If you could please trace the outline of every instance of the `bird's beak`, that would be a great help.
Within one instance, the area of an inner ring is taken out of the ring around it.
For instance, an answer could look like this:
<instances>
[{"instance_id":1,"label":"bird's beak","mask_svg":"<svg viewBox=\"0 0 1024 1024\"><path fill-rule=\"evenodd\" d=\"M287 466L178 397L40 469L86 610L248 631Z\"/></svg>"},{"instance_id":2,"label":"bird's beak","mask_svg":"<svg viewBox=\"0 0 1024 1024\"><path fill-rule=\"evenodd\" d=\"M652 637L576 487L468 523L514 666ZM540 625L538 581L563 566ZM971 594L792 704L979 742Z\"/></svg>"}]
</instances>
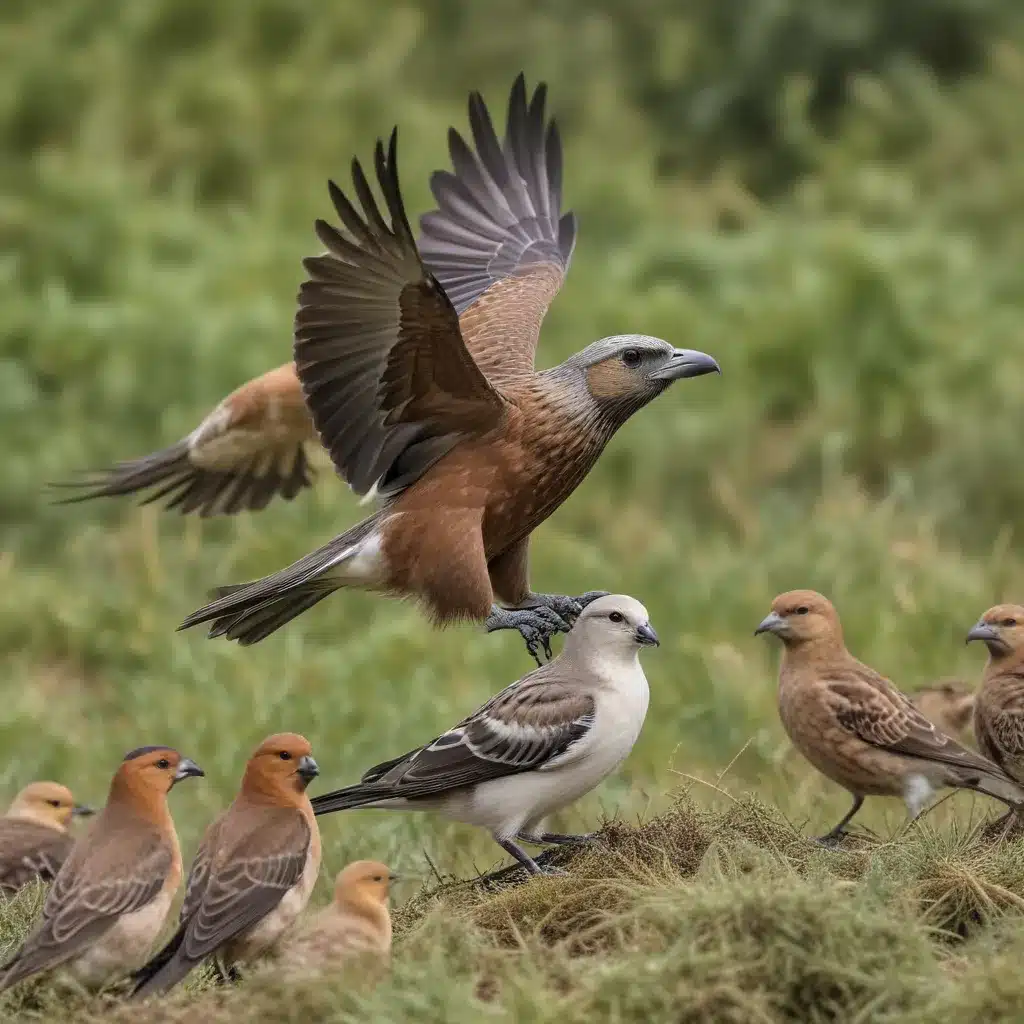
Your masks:
<instances>
[{"instance_id":1,"label":"bird's beak","mask_svg":"<svg viewBox=\"0 0 1024 1024\"><path fill-rule=\"evenodd\" d=\"M72 809L72 817L85 817L94 815L96 813L94 808L86 805L75 805Z\"/></svg>"},{"instance_id":2,"label":"bird's beak","mask_svg":"<svg viewBox=\"0 0 1024 1024\"><path fill-rule=\"evenodd\" d=\"M965 644L975 640L979 640L989 643L1002 644L1002 639L997 627L994 626L981 620L969 631L966 637Z\"/></svg>"},{"instance_id":3,"label":"bird's beak","mask_svg":"<svg viewBox=\"0 0 1024 1024\"><path fill-rule=\"evenodd\" d=\"M786 629L786 623L782 616L773 611L762 620L754 632L755 636L764 633L772 633L780 636Z\"/></svg>"},{"instance_id":4,"label":"bird's beak","mask_svg":"<svg viewBox=\"0 0 1024 1024\"><path fill-rule=\"evenodd\" d=\"M319 775L319 768L315 760L310 755L306 755L300 758L296 771L299 776L308 783Z\"/></svg>"},{"instance_id":5,"label":"bird's beak","mask_svg":"<svg viewBox=\"0 0 1024 1024\"><path fill-rule=\"evenodd\" d=\"M636 641L643 646L659 646L660 642L656 633L649 623L643 623L637 627L635 635Z\"/></svg>"},{"instance_id":6,"label":"bird's beak","mask_svg":"<svg viewBox=\"0 0 1024 1024\"><path fill-rule=\"evenodd\" d=\"M177 769L175 773L173 783L177 783L189 777L203 777L205 774L201 767L195 762L188 758L182 758L179 762Z\"/></svg>"},{"instance_id":7,"label":"bird's beak","mask_svg":"<svg viewBox=\"0 0 1024 1024\"><path fill-rule=\"evenodd\" d=\"M720 366L714 358L700 351L683 349L676 349L666 364L651 373L651 377L658 380L674 381L679 379L695 377L711 373L721 373Z\"/></svg>"}]
</instances>

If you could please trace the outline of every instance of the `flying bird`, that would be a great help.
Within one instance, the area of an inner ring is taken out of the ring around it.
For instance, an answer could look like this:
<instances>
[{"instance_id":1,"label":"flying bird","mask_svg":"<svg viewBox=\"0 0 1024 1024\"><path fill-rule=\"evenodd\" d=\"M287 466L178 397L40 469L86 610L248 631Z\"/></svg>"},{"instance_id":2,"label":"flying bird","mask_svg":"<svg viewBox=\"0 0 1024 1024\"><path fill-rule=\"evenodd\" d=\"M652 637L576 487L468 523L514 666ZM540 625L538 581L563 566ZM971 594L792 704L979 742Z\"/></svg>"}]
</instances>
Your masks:
<instances>
[{"instance_id":1,"label":"flying bird","mask_svg":"<svg viewBox=\"0 0 1024 1024\"><path fill-rule=\"evenodd\" d=\"M60 868L43 906L41 920L12 959L0 969L0 992L37 973L61 967L76 983L95 990L126 975L143 962L163 925L181 880L182 866L177 835L166 803L167 792L180 780L204 774L197 764L169 747L147 746L128 752L113 778L107 803Z\"/></svg>"},{"instance_id":2,"label":"flying bird","mask_svg":"<svg viewBox=\"0 0 1024 1024\"><path fill-rule=\"evenodd\" d=\"M62 503L142 493L146 494L141 504L159 502L184 514L196 512L202 517L263 509L276 494L288 501L313 483L308 450L318 442L293 363L288 363L252 379L223 399L190 434L170 447L55 486L77 491Z\"/></svg>"},{"instance_id":3,"label":"flying bird","mask_svg":"<svg viewBox=\"0 0 1024 1024\"><path fill-rule=\"evenodd\" d=\"M989 609L967 635L968 642L978 640L984 642L989 652L989 659L984 671L974 706L974 728L980 751L1016 781L1024 785L1024 607L1005 603Z\"/></svg>"},{"instance_id":4,"label":"flying bird","mask_svg":"<svg viewBox=\"0 0 1024 1024\"><path fill-rule=\"evenodd\" d=\"M917 709L943 733L962 740L967 737L971 726L974 711L975 693L959 680L944 680L915 690L908 695Z\"/></svg>"},{"instance_id":5,"label":"flying bird","mask_svg":"<svg viewBox=\"0 0 1024 1024\"><path fill-rule=\"evenodd\" d=\"M845 647L838 613L826 597L808 589L779 594L755 632L779 636L784 648L779 675L779 707L782 723L794 745L820 772L849 791L854 801L850 811L819 842L831 847L842 841L846 828L868 795L902 796L912 818L919 815L937 788L964 788L987 794L1014 808L1024 803L1024 792L1000 767L942 733L887 679L853 657Z\"/></svg>"},{"instance_id":6,"label":"flying bird","mask_svg":"<svg viewBox=\"0 0 1024 1024\"><path fill-rule=\"evenodd\" d=\"M76 803L69 789L55 782L40 781L31 783L19 792L0 822L0 891L11 893L38 878L48 882L52 881L72 849L74 840L68 829L72 818L94 814L91 808Z\"/></svg>"},{"instance_id":7,"label":"flying bird","mask_svg":"<svg viewBox=\"0 0 1024 1024\"><path fill-rule=\"evenodd\" d=\"M189 874L177 930L166 946L136 973L133 996L147 996L170 990L207 957L215 955L224 974L233 978L238 963L254 959L271 948L305 908L319 870L321 852L319 832L305 788L319 772L308 741L298 734L282 733L265 738L247 763L239 793L229 808L207 828Z\"/></svg>"},{"instance_id":8,"label":"flying bird","mask_svg":"<svg viewBox=\"0 0 1024 1024\"><path fill-rule=\"evenodd\" d=\"M504 140L499 140L480 94L473 93L468 104L472 145L452 128L448 140L453 172L439 171L430 178L437 209L422 218L419 248L413 238L399 187L395 138L377 144L373 167L388 217L383 216L359 160L352 163L353 201L331 181L329 192L343 230L318 219L315 230L327 253L304 260L308 277L299 291L294 350L297 373L321 442L351 489L381 502L372 515L291 566L257 581L219 590L221 597L186 618L181 628L211 621L210 635L254 644L340 588L354 587L420 599L438 625L461 620L484 621L488 630L516 628L535 657L556 632L565 631L596 591L579 598L531 591L528 570L529 537L581 483L619 427L677 380L720 371L713 357L638 333L595 341L553 369L537 372L534 359L542 321L567 272L576 239L576 217L561 212L562 158L558 131L545 117L543 84L529 98L521 75L511 90Z\"/></svg>"},{"instance_id":9,"label":"flying bird","mask_svg":"<svg viewBox=\"0 0 1024 1024\"><path fill-rule=\"evenodd\" d=\"M292 976L336 971L356 958L361 966L388 960L391 948L392 928L388 905L390 884L397 877L381 862L362 860L350 864L337 876L332 904L318 912L306 926L293 932L282 945L278 961L285 973Z\"/></svg>"},{"instance_id":10,"label":"flying bird","mask_svg":"<svg viewBox=\"0 0 1024 1024\"><path fill-rule=\"evenodd\" d=\"M316 815L357 807L434 810L454 820L486 828L501 847L534 875L544 871L515 841L537 844L575 842L588 837L545 832L545 818L592 790L627 758L640 732L648 708L648 684L637 655L642 647L659 643L643 605L627 595L608 595L595 600L580 613L560 655L513 683L456 726L421 747L369 769L358 784L313 799Z\"/></svg>"}]
</instances>

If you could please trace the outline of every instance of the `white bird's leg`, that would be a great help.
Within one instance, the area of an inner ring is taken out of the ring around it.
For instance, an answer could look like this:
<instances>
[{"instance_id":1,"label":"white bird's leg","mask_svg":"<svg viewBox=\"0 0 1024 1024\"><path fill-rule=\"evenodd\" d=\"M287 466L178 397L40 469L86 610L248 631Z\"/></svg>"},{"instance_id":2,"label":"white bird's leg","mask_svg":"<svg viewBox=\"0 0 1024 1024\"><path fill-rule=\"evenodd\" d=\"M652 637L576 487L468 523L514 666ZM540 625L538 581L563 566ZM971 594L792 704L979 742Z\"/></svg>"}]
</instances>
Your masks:
<instances>
[{"instance_id":1,"label":"white bird's leg","mask_svg":"<svg viewBox=\"0 0 1024 1024\"><path fill-rule=\"evenodd\" d=\"M853 805L849 811L833 829L827 834L816 839L816 842L827 847L836 847L846 834L845 827L860 809L864 801L864 797L860 795L855 795Z\"/></svg>"}]
</instances>

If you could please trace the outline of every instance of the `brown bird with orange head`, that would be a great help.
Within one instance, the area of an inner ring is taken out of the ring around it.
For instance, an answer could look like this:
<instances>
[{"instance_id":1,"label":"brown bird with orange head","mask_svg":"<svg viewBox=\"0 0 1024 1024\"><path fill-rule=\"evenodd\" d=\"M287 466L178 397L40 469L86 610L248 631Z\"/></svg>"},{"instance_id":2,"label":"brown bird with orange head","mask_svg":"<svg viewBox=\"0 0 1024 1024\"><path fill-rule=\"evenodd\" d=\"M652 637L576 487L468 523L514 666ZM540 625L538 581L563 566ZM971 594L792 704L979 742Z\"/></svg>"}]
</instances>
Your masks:
<instances>
[{"instance_id":1,"label":"brown bird with orange head","mask_svg":"<svg viewBox=\"0 0 1024 1024\"><path fill-rule=\"evenodd\" d=\"M542 320L568 269L576 238L576 218L561 213L562 161L558 130L545 118L543 85L529 98L521 75L511 91L504 139L499 141L482 98L474 92L468 105L473 147L450 129L449 148L454 171L434 173L430 185L439 208L423 217L419 248L414 241L399 189L395 134L375 151L375 173L389 219L384 220L359 161L352 162L353 192L362 212L331 182L330 194L344 231L318 220L315 230L328 252L304 261L309 278L300 289L294 350L297 373L315 426L338 471L357 493L373 495L383 503L373 515L286 569L249 584L222 589L220 598L186 618L183 627L212 621L211 635L254 644L340 587L355 587L421 599L436 622L485 621L488 630L516 628L535 657L556 632L567 630L593 593L578 598L532 592L528 581L529 536L580 484L618 428L676 381L720 370L712 357L637 333L597 341L554 368L538 373L534 361Z\"/></svg>"},{"instance_id":2,"label":"brown bird with orange head","mask_svg":"<svg viewBox=\"0 0 1024 1024\"><path fill-rule=\"evenodd\" d=\"M14 957L0 971L0 991L38 972L61 968L78 984L97 989L132 972L144 960L162 928L181 879L182 865L177 835L167 806L166 795L179 780L204 774L197 764L170 747L150 746L128 752L112 781L108 801L89 829L75 845L57 875L43 907L41 922L28 936Z\"/></svg>"},{"instance_id":3,"label":"brown bird with orange head","mask_svg":"<svg viewBox=\"0 0 1024 1024\"><path fill-rule=\"evenodd\" d=\"M29 784L18 793L7 812L0 820L0 891L13 892L37 878L51 882L70 852L75 841L68 830L72 818L94 814L91 808L76 803L69 789L55 782L41 781Z\"/></svg>"},{"instance_id":4,"label":"brown bird with orange head","mask_svg":"<svg viewBox=\"0 0 1024 1024\"><path fill-rule=\"evenodd\" d=\"M136 974L134 996L147 996L171 989L208 956L215 956L224 972L232 976L236 964L256 958L271 948L305 908L319 870L321 851L319 832L305 788L319 772L308 740L298 734L284 733L270 736L261 743L247 763L239 794L229 808L207 828L190 871L177 931L162 950Z\"/></svg>"},{"instance_id":5,"label":"brown bird with orange head","mask_svg":"<svg viewBox=\"0 0 1024 1024\"><path fill-rule=\"evenodd\" d=\"M902 796L912 818L921 812L936 789L943 787L966 788L989 795L1014 808L1024 805L1024 792L1000 767L938 731L890 681L853 657L846 649L838 614L827 598L813 591L799 590L779 595L755 632L776 634L784 648L779 675L779 708L782 722L795 747L822 773L848 790L855 800L851 809L820 842L833 846L843 838L846 827L868 795Z\"/></svg>"}]
</instances>

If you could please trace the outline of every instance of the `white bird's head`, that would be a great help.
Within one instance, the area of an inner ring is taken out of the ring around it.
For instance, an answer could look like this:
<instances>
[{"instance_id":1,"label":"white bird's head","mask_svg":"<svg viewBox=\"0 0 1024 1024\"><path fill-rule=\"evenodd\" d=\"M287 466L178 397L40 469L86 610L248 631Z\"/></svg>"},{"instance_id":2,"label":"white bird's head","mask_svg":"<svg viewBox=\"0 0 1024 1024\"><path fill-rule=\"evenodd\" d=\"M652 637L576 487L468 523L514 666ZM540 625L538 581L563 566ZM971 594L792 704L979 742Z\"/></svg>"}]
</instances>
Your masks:
<instances>
[{"instance_id":1,"label":"white bird's head","mask_svg":"<svg viewBox=\"0 0 1024 1024\"><path fill-rule=\"evenodd\" d=\"M565 651L577 650L592 654L633 659L642 646L658 646L659 640L650 623L647 610L639 601L627 595L618 594L600 597L588 605L579 616L566 641Z\"/></svg>"}]
</instances>

